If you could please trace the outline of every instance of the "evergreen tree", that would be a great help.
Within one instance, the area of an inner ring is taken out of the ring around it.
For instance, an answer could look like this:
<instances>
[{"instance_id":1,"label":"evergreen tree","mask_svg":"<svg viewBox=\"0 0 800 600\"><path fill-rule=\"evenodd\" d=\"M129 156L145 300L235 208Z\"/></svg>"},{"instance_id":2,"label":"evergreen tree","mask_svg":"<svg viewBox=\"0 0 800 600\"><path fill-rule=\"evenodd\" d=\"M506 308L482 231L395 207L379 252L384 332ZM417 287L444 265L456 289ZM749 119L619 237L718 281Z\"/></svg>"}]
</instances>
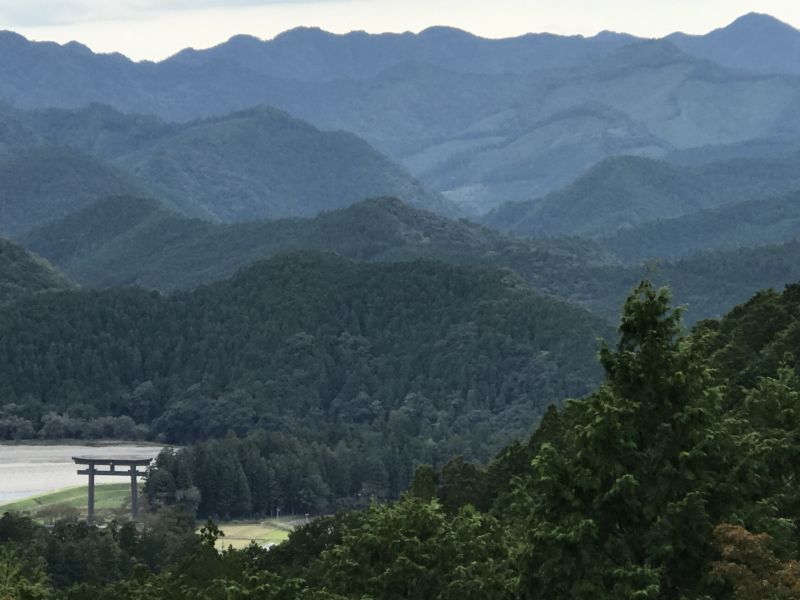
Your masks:
<instances>
[{"instance_id":1,"label":"evergreen tree","mask_svg":"<svg viewBox=\"0 0 800 600\"><path fill-rule=\"evenodd\" d=\"M520 595L524 598L582 599L655 598L678 599L698 589L711 558L710 533L717 521L715 489L724 470L717 447L718 393L711 383L709 371L688 340L680 337L680 310L671 310L668 293L643 282L625 304L617 349L603 348L601 358L607 380L600 390L572 408L572 421L559 444L544 443L533 463L533 473L529 484L527 541L522 554Z\"/></svg>"}]
</instances>

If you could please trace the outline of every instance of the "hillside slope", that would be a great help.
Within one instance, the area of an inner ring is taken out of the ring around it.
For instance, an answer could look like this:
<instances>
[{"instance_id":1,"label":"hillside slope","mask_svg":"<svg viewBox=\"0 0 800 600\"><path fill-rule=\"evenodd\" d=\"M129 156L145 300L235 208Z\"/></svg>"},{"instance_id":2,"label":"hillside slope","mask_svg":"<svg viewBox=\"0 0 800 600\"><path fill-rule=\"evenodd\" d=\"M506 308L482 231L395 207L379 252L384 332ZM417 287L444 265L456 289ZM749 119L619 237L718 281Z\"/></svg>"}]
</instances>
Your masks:
<instances>
[{"instance_id":1,"label":"hillside slope","mask_svg":"<svg viewBox=\"0 0 800 600\"><path fill-rule=\"evenodd\" d=\"M137 185L106 192L99 196L90 190L80 192L98 197L134 192L156 194L175 209L187 215L226 222L290 216L312 216L321 211L343 207L371 196L394 195L412 204L453 215L457 211L438 194L427 191L405 171L357 137L347 133L322 131L279 110L261 107L213 119L182 124L164 123L153 117L123 114L106 106L93 105L76 111L60 110L22 111L6 107L0 111L0 145L10 154L42 152L39 147L57 145L98 159L126 173ZM65 195L81 183L83 173L75 173L75 181L65 183ZM18 184L36 188L34 176ZM55 218L64 214L53 206Z\"/></svg>"},{"instance_id":2,"label":"hillside slope","mask_svg":"<svg viewBox=\"0 0 800 600\"><path fill-rule=\"evenodd\" d=\"M165 291L190 287L224 278L261 257L290 249L314 249L334 252L353 259L372 261L395 261L419 258L438 259L457 264L513 267L536 289L553 295L576 298L582 297L588 270L592 265L610 264L611 260L597 245L577 240L526 240L516 239L465 221L450 220L430 212L410 207L395 199L373 199L310 219L288 219L228 225L215 224L181 217L154 201L131 197L118 197L101 201L52 224L32 232L21 239L26 246L57 264L83 285L105 287L123 284L134 284Z\"/></svg>"},{"instance_id":3,"label":"hillside slope","mask_svg":"<svg viewBox=\"0 0 800 600\"><path fill-rule=\"evenodd\" d=\"M0 306L44 291L70 290L76 287L68 278L54 268L46 261L29 253L16 244L0 238Z\"/></svg>"},{"instance_id":4,"label":"hillside slope","mask_svg":"<svg viewBox=\"0 0 800 600\"><path fill-rule=\"evenodd\" d=\"M726 27L715 30L704 35L673 34L667 38L687 52L710 59L729 67L761 73L790 73L796 75L800 74L800 33L797 29L766 14L751 13L741 17Z\"/></svg>"},{"instance_id":5,"label":"hillside slope","mask_svg":"<svg viewBox=\"0 0 800 600\"><path fill-rule=\"evenodd\" d=\"M800 237L800 192L774 198L754 200L696 212L677 218L651 221L633 228L625 229L610 237L601 242L623 260L631 262L659 258L682 258L701 251L739 248L790 241Z\"/></svg>"},{"instance_id":6,"label":"hillside slope","mask_svg":"<svg viewBox=\"0 0 800 600\"><path fill-rule=\"evenodd\" d=\"M599 374L594 359L597 337L611 334L606 324L583 309L533 293L515 276L503 270L462 268L429 261L382 264L355 263L330 255L307 252L286 254L253 265L230 280L168 297L136 289L72 292L38 297L0 314L0 362L8 367L0 371L0 390L9 401L20 402L41 415L52 410L62 413L77 404L89 404L98 415L129 416L171 441L189 441L258 427L295 433L307 443L344 441L354 449L359 441L397 426L414 428L421 444L429 458L436 446L482 456L498 443L528 429L550 403L591 390ZM38 376L44 360L49 365L47 378Z\"/></svg>"},{"instance_id":7,"label":"hillside slope","mask_svg":"<svg viewBox=\"0 0 800 600\"><path fill-rule=\"evenodd\" d=\"M291 219L224 225L178 216L154 201L135 198L109 198L25 236L22 241L31 249L51 260L78 282L91 288L133 284L164 291L189 288L223 279L263 257L290 250L307 249L326 251L360 261L385 262L433 259L464 266L501 267L517 272L534 290L579 304L612 322L617 319L619 307L629 291L643 278L651 277L661 284L672 285L677 302L689 303L688 322L721 315L759 289L782 286L800 278L800 244L793 242L740 249L709 251L672 262L663 260L644 264L622 265L602 244L575 238L517 239L463 220L455 221L387 199L370 200L311 219Z\"/></svg>"},{"instance_id":8,"label":"hillside slope","mask_svg":"<svg viewBox=\"0 0 800 600\"><path fill-rule=\"evenodd\" d=\"M316 30L296 30L267 43L240 36L206 51L185 51L162 63L134 63L121 56L96 55L81 45L36 44L8 32L0 37L0 95L18 106L39 108L50 104L73 109L97 101L131 112L157 114L163 118L182 121L228 113L263 104L278 107L321 128L351 131L411 170L418 179L475 214L483 214L504 201L520 201L545 194L568 183L598 161L620 153L654 157L705 146L726 145L800 132L800 78L768 66L789 63L797 43L795 30L773 21L763 28L753 16L698 41L684 37L644 41L610 32L591 38L533 35L508 40L486 41L456 30L437 28L414 35L334 35ZM747 71L746 56L754 57L753 69Z\"/></svg>"},{"instance_id":9,"label":"hillside slope","mask_svg":"<svg viewBox=\"0 0 800 600\"><path fill-rule=\"evenodd\" d=\"M16 236L28 230L68 214L104 197L122 194L143 194L147 187L119 168L99 160L82 152L62 147L43 146L20 149L0 157L0 236Z\"/></svg>"},{"instance_id":10,"label":"hillside slope","mask_svg":"<svg viewBox=\"0 0 800 600\"><path fill-rule=\"evenodd\" d=\"M748 201L764 200L777 195L800 189L800 154L795 153L778 157L764 158L743 158L693 167L637 157L618 157L605 160L594 167L586 174L566 187L541 198L518 203L508 203L491 212L482 220L486 225L524 236L549 236L560 235L605 236L652 221L674 218L707 209Z\"/></svg>"}]
</instances>

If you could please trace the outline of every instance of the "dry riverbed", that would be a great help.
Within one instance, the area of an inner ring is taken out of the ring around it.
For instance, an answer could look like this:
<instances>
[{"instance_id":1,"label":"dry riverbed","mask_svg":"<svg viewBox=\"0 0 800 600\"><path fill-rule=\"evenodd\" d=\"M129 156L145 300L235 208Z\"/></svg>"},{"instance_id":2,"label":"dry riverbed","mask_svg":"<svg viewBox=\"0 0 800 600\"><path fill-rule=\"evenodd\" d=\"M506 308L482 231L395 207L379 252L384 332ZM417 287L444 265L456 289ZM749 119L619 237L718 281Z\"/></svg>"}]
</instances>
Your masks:
<instances>
[{"instance_id":1,"label":"dry riverbed","mask_svg":"<svg viewBox=\"0 0 800 600\"><path fill-rule=\"evenodd\" d=\"M48 444L0 444L0 505L29 497L77 486L86 485L86 477L77 475L76 466L72 460L72 456L116 458L154 458L163 446L132 443L109 443L93 445ZM98 478L97 483L119 483L119 478L111 477L106 479Z\"/></svg>"}]
</instances>

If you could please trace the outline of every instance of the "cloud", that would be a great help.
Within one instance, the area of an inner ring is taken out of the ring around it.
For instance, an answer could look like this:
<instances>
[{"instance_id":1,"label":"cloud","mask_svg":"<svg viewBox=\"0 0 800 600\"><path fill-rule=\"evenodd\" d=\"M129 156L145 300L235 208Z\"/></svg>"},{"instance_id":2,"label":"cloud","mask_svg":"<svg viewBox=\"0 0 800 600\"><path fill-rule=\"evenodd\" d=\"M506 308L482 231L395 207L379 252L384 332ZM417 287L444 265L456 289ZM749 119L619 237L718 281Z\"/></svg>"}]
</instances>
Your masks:
<instances>
[{"instance_id":1,"label":"cloud","mask_svg":"<svg viewBox=\"0 0 800 600\"><path fill-rule=\"evenodd\" d=\"M31 27L72 24L86 22L127 20L153 17L166 12L191 10L238 8L277 5L291 5L315 3L321 0L110 0L0 0L0 28L11 28L21 26Z\"/></svg>"}]
</instances>

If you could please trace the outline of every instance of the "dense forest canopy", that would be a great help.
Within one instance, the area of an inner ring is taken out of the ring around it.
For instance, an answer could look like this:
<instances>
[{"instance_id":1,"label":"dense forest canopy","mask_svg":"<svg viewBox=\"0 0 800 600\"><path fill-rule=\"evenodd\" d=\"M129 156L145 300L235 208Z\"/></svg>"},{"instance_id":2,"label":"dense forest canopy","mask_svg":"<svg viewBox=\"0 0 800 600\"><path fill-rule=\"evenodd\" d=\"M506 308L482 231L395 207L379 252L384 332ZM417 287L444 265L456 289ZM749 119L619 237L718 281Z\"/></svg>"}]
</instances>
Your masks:
<instances>
[{"instance_id":1,"label":"dense forest canopy","mask_svg":"<svg viewBox=\"0 0 800 600\"><path fill-rule=\"evenodd\" d=\"M332 252L355 260L389 262L430 259L466 266L500 267L513 269L536 291L577 303L612 322L618 318L619 306L627 294L644 276L672 288L677 303L688 305L686 322L722 316L727 310L749 298L753 290L774 287L800 279L800 247L795 240L749 248L731 248L700 253L677 261L652 260L638 265L623 265L611 250L619 246L581 238L515 238L465 220L452 220L390 198L371 199L309 219L288 219L227 225L182 217L152 199L124 196L104 199L22 236L19 242L57 265L78 283L88 287L135 285L162 291L191 288L226 278L264 256L299 248ZM775 238L791 238L791 218L774 225L788 230L786 235ZM655 234L645 245L662 248Z\"/></svg>"},{"instance_id":2,"label":"dense forest canopy","mask_svg":"<svg viewBox=\"0 0 800 600\"><path fill-rule=\"evenodd\" d=\"M6 198L0 207L0 235L20 235L111 195L155 195L180 214L216 222L240 222L257 219L315 215L322 211L344 207L370 196L396 195L407 202L447 214L459 212L438 193L427 190L407 172L352 133L321 130L282 111L262 105L218 117L184 123L167 123L151 116L126 114L96 103L79 110L57 110L23 111L0 103L0 190Z\"/></svg>"},{"instance_id":3,"label":"dense forest canopy","mask_svg":"<svg viewBox=\"0 0 800 600\"><path fill-rule=\"evenodd\" d=\"M30 232L19 239L27 248L55 263L77 281L89 287L109 287L122 284L135 284L162 291L191 288L227 277L260 258L283 251L301 249L329 251L354 260L392 262L422 258L441 260L461 265L510 267L518 272L538 291L567 298L580 296L591 276L591 267L614 264L614 259L597 244L579 239L535 240L516 239L465 220L454 220L409 205L395 198L369 198L345 208L322 213L313 219L296 218L226 225L182 217L153 199L127 196L109 197Z\"/></svg>"},{"instance_id":4,"label":"dense forest canopy","mask_svg":"<svg viewBox=\"0 0 800 600\"><path fill-rule=\"evenodd\" d=\"M800 268L800 31L765 15L751 14L705 36L678 34L647 40L609 31L591 37L538 34L494 41L442 26L411 34L335 34L302 27L265 42L241 35L208 50L187 50L157 64L95 53L80 44L37 43L0 31L0 237L0 286L0 443L148 440L168 446L147 471L138 523L112 510L90 524L57 507L0 515L0 600L796 600L800 595ZM229 520L260 521L279 512L294 531L280 546L223 549Z\"/></svg>"},{"instance_id":5,"label":"dense forest canopy","mask_svg":"<svg viewBox=\"0 0 800 600\"><path fill-rule=\"evenodd\" d=\"M45 260L30 254L23 248L0 237L0 307L13 302L41 292L74 289L75 285L66 277Z\"/></svg>"},{"instance_id":6,"label":"dense forest canopy","mask_svg":"<svg viewBox=\"0 0 800 600\"><path fill-rule=\"evenodd\" d=\"M103 529L63 521L50 531L23 516L7 514L0 518L1 564L7 573L0 591L30 598L175 598L304 598L334 600L375 598L510 599L717 598L721 599L796 598L800 590L797 532L797 429L800 417L800 374L796 364L763 362L756 377L733 381L738 359L755 359L762 348L779 345L796 322L797 289L760 294L719 322L705 322L688 335L682 331L680 310L671 307L668 293L644 282L625 303L617 343L599 352L606 379L596 391L557 410L552 407L528 442L510 444L485 469L456 457L439 470L421 465L400 501L319 519L293 532L287 542L275 548L217 551L214 546L222 534L211 521L196 535L192 533L191 503L185 495L147 520L142 528L117 523ZM156 502L172 474L201 479L211 448L195 447L193 454L164 454L147 481ZM258 465L257 443L229 438L213 455L240 470ZM236 501L257 496L247 479L229 479L235 488L204 489L206 502ZM748 342L748 331L768 307L778 308L757 344ZM224 473L224 465L208 472Z\"/></svg>"},{"instance_id":7,"label":"dense forest canopy","mask_svg":"<svg viewBox=\"0 0 800 600\"><path fill-rule=\"evenodd\" d=\"M612 236L618 232L624 236L628 230L688 215L704 216L704 211L724 207L734 210L736 204L762 200L796 191L800 186L798 171L800 154L795 151L785 155L745 157L706 164L679 165L667 161L631 156L616 156L598 163L567 186L543 197L515 203L507 203L485 216L482 220L487 225L522 236L543 236L572 235L592 238ZM681 244L675 240L669 247L670 251L654 255L666 258L681 248ZM706 228L712 228L718 217L717 213L705 214ZM649 247L646 240L639 239L640 254ZM717 247L706 241L700 250ZM628 235L627 244L632 245L637 239ZM765 237L759 241L778 241L772 237Z\"/></svg>"},{"instance_id":8,"label":"dense forest canopy","mask_svg":"<svg viewBox=\"0 0 800 600\"><path fill-rule=\"evenodd\" d=\"M550 404L591 391L599 377L594 358L598 338L611 335L605 323L582 309L534 293L510 271L470 269L426 261L372 264L356 263L324 253L298 252L262 261L224 282L167 297L137 289L69 292L39 296L0 312L0 394L3 404L0 432L4 438L140 437L178 444L222 437L231 432L243 435L256 428L284 434L270 442L303 463L328 488L317 486L307 503L326 502L358 495L363 485L373 485L377 495L391 497L403 489L414 466L420 462L439 464L458 453L483 461L509 440L525 434ZM324 474L325 460L353 472L344 483L335 483L336 473Z\"/></svg>"}]
</instances>

